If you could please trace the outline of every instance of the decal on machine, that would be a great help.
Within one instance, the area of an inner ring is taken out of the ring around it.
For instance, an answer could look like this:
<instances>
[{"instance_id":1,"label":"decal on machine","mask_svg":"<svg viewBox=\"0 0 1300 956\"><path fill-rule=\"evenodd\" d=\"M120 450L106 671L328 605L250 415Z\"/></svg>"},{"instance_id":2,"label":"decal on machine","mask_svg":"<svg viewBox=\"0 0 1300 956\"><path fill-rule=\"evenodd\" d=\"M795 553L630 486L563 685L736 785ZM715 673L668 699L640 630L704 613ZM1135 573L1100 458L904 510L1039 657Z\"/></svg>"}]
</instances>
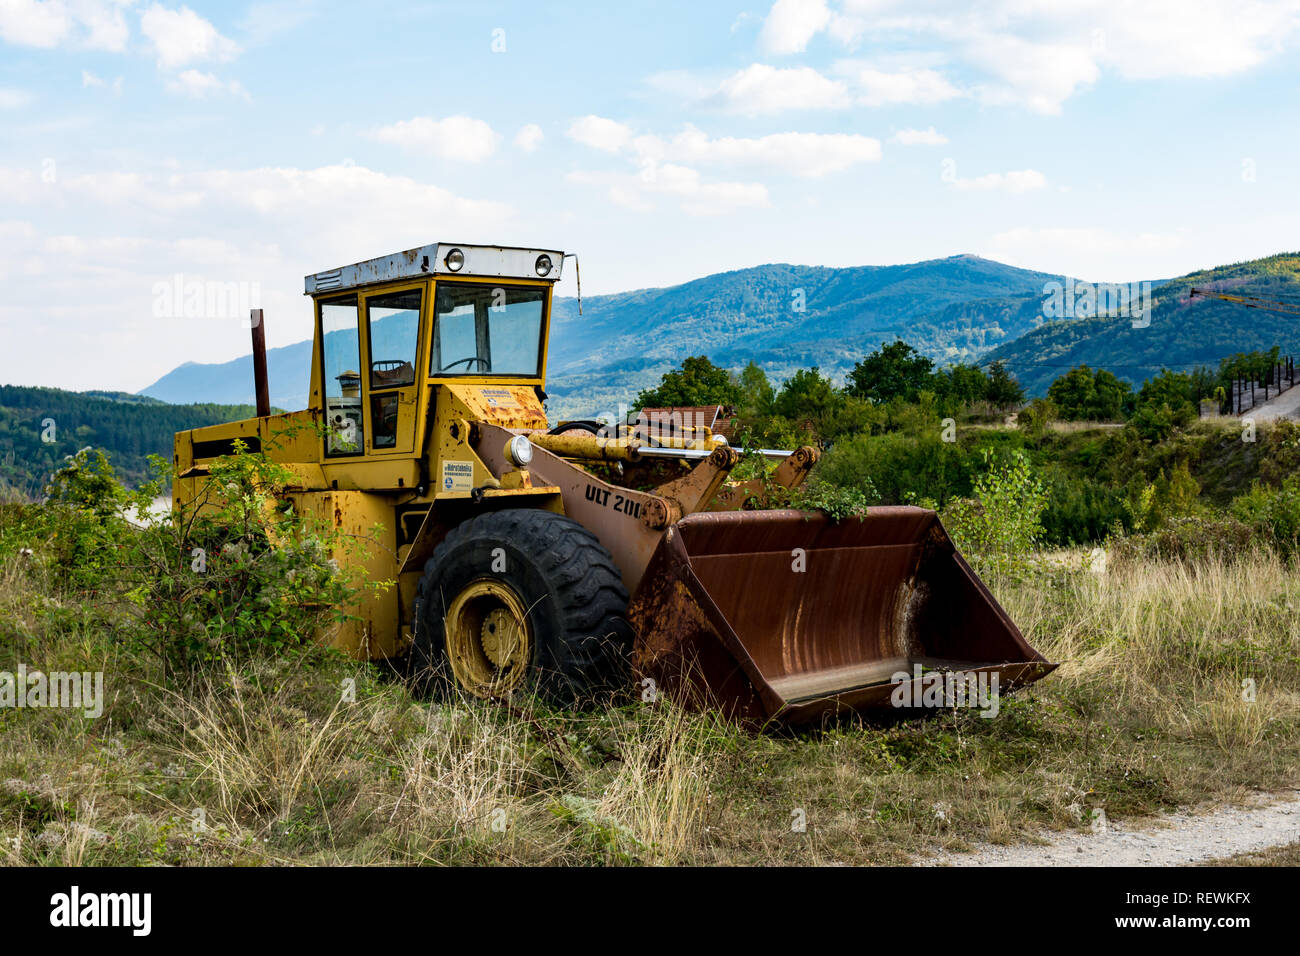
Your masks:
<instances>
[{"instance_id":1,"label":"decal on machine","mask_svg":"<svg viewBox=\"0 0 1300 956\"><path fill-rule=\"evenodd\" d=\"M611 503L611 489L598 487L588 484L585 493L585 499L605 508L612 507L614 511L625 514L632 518L640 517L641 509L640 502L621 494L614 493Z\"/></svg>"},{"instance_id":2,"label":"decal on machine","mask_svg":"<svg viewBox=\"0 0 1300 956\"><path fill-rule=\"evenodd\" d=\"M450 492L470 491L473 487L473 464L469 461L444 460L441 465L441 486L443 491Z\"/></svg>"},{"instance_id":3,"label":"decal on machine","mask_svg":"<svg viewBox=\"0 0 1300 956\"><path fill-rule=\"evenodd\" d=\"M484 388L479 390L481 395L490 406L503 407L518 407L518 403L510 391L506 389L496 388Z\"/></svg>"}]
</instances>

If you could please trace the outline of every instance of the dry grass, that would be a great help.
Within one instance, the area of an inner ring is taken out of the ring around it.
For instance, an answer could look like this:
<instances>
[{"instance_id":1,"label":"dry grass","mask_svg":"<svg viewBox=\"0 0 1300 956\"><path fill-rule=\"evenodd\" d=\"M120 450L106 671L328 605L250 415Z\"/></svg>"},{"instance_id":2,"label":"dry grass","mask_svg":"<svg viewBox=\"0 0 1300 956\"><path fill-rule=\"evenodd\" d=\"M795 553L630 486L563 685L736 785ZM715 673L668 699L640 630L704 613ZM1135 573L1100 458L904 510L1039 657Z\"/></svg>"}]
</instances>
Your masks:
<instances>
[{"instance_id":1,"label":"dry grass","mask_svg":"<svg viewBox=\"0 0 1300 956\"><path fill-rule=\"evenodd\" d=\"M1197 865L1204 866L1291 867L1300 866L1300 841L1283 846L1271 848L1266 850L1250 852L1206 861Z\"/></svg>"},{"instance_id":2,"label":"dry grass","mask_svg":"<svg viewBox=\"0 0 1300 956\"><path fill-rule=\"evenodd\" d=\"M109 704L98 721L64 711L0 710L0 860L10 864L274 863L439 864L732 864L901 862L940 847L1021 840L1040 827L1082 827L1097 807L1115 819L1295 784L1300 766L1300 574L1269 554L1232 561L1114 565L1096 574L1068 555L1032 581L998 584L999 596L1031 642L1062 665L1047 681L1007 698L993 721L964 711L901 724L872 725L856 720L797 733L753 736L712 716L688 714L663 701L595 714L554 713L529 702L510 709L484 703L419 701L372 669L324 657L252 662L237 670L212 671L186 689L157 687L145 666L117 659L109 624L56 597L57 589L13 561L0 567L0 670L21 659L34 666L106 670ZM345 694L348 678L355 680L355 702Z\"/></svg>"}]
</instances>

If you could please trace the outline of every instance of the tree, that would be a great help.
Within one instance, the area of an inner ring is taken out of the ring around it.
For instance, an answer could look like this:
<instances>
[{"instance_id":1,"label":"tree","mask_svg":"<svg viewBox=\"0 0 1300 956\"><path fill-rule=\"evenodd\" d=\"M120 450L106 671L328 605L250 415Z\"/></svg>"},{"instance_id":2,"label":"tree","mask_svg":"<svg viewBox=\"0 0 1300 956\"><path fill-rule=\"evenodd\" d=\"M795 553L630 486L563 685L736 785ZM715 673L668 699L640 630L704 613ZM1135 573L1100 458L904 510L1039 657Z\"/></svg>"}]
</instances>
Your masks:
<instances>
[{"instance_id":1,"label":"tree","mask_svg":"<svg viewBox=\"0 0 1300 956\"><path fill-rule=\"evenodd\" d=\"M740 399L738 403L742 416L754 419L766 418L771 415L775 391L764 370L751 360L739 376Z\"/></svg>"},{"instance_id":2,"label":"tree","mask_svg":"<svg viewBox=\"0 0 1300 956\"><path fill-rule=\"evenodd\" d=\"M846 390L850 395L880 403L896 398L914 400L920 390L931 387L933 363L901 339L881 347L864 358L849 372Z\"/></svg>"},{"instance_id":3,"label":"tree","mask_svg":"<svg viewBox=\"0 0 1300 956\"><path fill-rule=\"evenodd\" d=\"M1048 388L1048 397L1058 409L1060 416L1066 420L1077 420L1087 418L1096 401L1096 391L1093 373L1086 364L1080 364L1057 378Z\"/></svg>"},{"instance_id":4,"label":"tree","mask_svg":"<svg viewBox=\"0 0 1300 956\"><path fill-rule=\"evenodd\" d=\"M958 363L942 370L934 376L934 389L939 396L958 406L968 406L984 398L988 387L988 379L982 370L975 366Z\"/></svg>"},{"instance_id":5,"label":"tree","mask_svg":"<svg viewBox=\"0 0 1300 956\"><path fill-rule=\"evenodd\" d=\"M988 377L988 384L984 396L987 401L999 407L1018 405L1024 400L1024 390L1016 379L1008 370L1004 361L999 359L989 366Z\"/></svg>"},{"instance_id":6,"label":"tree","mask_svg":"<svg viewBox=\"0 0 1300 956\"><path fill-rule=\"evenodd\" d=\"M734 406L741 401L741 389L728 370L715 366L706 356L692 356L684 360L680 369L673 369L665 372L658 387L642 391L633 402L637 409L711 405L716 404Z\"/></svg>"},{"instance_id":7,"label":"tree","mask_svg":"<svg viewBox=\"0 0 1300 956\"><path fill-rule=\"evenodd\" d=\"M1131 395L1131 387L1105 369L1092 370L1084 363L1059 376L1048 388L1048 397L1057 407L1062 418L1068 420L1110 421L1122 418L1125 405Z\"/></svg>"},{"instance_id":8,"label":"tree","mask_svg":"<svg viewBox=\"0 0 1300 956\"><path fill-rule=\"evenodd\" d=\"M1196 416L1194 386L1192 376L1182 373L1176 373L1165 368L1155 377L1144 382L1138 396L1138 410L1167 408L1170 419L1174 425L1185 425Z\"/></svg>"},{"instance_id":9,"label":"tree","mask_svg":"<svg viewBox=\"0 0 1300 956\"><path fill-rule=\"evenodd\" d=\"M1098 369L1094 376L1096 399L1092 417L1096 420L1119 420L1123 418L1127 407L1132 405L1132 389L1128 382L1123 381L1106 369Z\"/></svg>"},{"instance_id":10,"label":"tree","mask_svg":"<svg viewBox=\"0 0 1300 956\"><path fill-rule=\"evenodd\" d=\"M843 404L844 396L827 377L821 375L818 366L811 369L800 369L784 383L776 395L772 406L775 414L796 421L810 419L815 421L837 410Z\"/></svg>"}]
</instances>

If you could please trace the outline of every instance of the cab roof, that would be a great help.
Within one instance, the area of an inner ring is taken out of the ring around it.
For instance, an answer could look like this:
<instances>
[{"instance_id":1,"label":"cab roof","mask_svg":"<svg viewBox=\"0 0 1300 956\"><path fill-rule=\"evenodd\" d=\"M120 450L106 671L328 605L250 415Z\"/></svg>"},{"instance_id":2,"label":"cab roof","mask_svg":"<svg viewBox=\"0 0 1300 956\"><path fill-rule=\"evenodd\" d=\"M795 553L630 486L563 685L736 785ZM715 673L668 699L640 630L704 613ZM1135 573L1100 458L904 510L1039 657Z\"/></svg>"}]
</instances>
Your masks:
<instances>
[{"instance_id":1,"label":"cab roof","mask_svg":"<svg viewBox=\"0 0 1300 956\"><path fill-rule=\"evenodd\" d=\"M559 281L565 254L559 250L447 243L435 243L400 252L305 276L305 295L342 291L391 281L432 275L490 277ZM550 269L543 274L537 265L542 256L550 257ZM464 262L459 269L451 268L459 258L451 255L458 250Z\"/></svg>"}]
</instances>

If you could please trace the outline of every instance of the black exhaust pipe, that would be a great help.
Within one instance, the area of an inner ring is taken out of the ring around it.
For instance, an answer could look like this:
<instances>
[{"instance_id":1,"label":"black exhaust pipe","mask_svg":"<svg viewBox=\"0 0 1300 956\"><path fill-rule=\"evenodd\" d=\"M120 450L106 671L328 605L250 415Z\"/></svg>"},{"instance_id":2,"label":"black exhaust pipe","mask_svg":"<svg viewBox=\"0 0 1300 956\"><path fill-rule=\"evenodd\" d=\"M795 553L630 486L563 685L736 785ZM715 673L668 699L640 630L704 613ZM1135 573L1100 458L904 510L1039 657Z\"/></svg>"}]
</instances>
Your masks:
<instances>
[{"instance_id":1,"label":"black exhaust pipe","mask_svg":"<svg viewBox=\"0 0 1300 956\"><path fill-rule=\"evenodd\" d=\"M256 413L258 417L266 417L270 415L269 391L267 375L265 340L262 309L251 309L250 314L252 333L252 352L254 371L256 398Z\"/></svg>"}]
</instances>

